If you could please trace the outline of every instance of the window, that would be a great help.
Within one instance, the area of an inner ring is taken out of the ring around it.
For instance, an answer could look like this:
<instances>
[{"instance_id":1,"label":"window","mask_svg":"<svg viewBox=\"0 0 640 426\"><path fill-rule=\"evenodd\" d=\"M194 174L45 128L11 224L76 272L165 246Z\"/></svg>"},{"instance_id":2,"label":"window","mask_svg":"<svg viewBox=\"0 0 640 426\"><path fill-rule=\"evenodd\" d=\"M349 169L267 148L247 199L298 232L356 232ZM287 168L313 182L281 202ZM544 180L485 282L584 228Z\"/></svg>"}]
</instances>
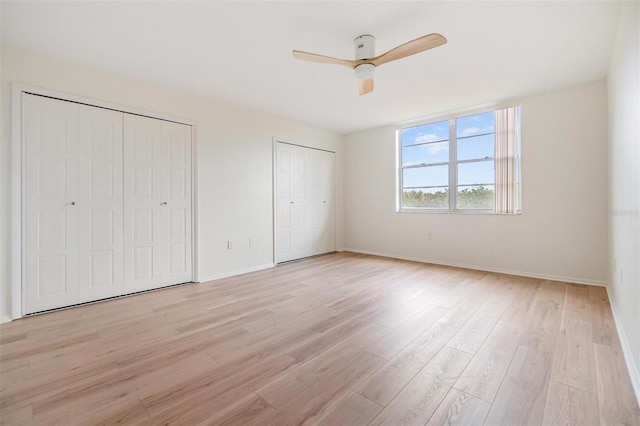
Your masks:
<instances>
[{"instance_id":1,"label":"window","mask_svg":"<svg viewBox=\"0 0 640 426\"><path fill-rule=\"evenodd\" d=\"M456 117L398 129L399 175L399 211L474 212L509 214L521 212L520 193L520 137L519 127L520 115L519 106Z\"/></svg>"}]
</instances>

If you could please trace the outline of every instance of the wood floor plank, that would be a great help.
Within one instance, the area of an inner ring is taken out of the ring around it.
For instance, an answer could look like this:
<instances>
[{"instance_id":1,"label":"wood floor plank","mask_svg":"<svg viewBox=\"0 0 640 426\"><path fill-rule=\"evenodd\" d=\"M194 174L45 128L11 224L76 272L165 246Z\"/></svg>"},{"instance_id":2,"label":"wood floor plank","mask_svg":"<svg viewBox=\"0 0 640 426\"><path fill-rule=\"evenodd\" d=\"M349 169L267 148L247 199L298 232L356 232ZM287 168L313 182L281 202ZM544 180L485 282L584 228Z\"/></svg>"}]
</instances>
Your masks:
<instances>
[{"instance_id":1,"label":"wood floor plank","mask_svg":"<svg viewBox=\"0 0 640 426\"><path fill-rule=\"evenodd\" d=\"M320 426L342 426L365 425L369 423L383 408L383 407L354 392L350 393L333 406L323 417L318 420L317 424Z\"/></svg>"},{"instance_id":2,"label":"wood floor plank","mask_svg":"<svg viewBox=\"0 0 640 426\"><path fill-rule=\"evenodd\" d=\"M472 357L470 354L444 346L432 359L402 390L370 424L375 425L385 425L389 424L406 425L425 424L433 414L452 387L456 379L464 369Z\"/></svg>"},{"instance_id":3,"label":"wood floor plank","mask_svg":"<svg viewBox=\"0 0 640 426\"><path fill-rule=\"evenodd\" d=\"M357 388L357 392L372 401L385 407L402 389L442 348L451 337L457 332L456 328L440 323L436 323L422 334L373 374L370 378Z\"/></svg>"},{"instance_id":4,"label":"wood floor plank","mask_svg":"<svg viewBox=\"0 0 640 426\"><path fill-rule=\"evenodd\" d=\"M1 409L0 410L0 424L13 426L24 425L29 425L33 424L33 413L31 404L28 402L24 402L13 406L7 406Z\"/></svg>"},{"instance_id":5,"label":"wood floor plank","mask_svg":"<svg viewBox=\"0 0 640 426\"><path fill-rule=\"evenodd\" d=\"M541 424L544 413L548 385L551 372L551 357L550 353L520 345L516 352L498 392L485 422L486 425L498 425L509 424L526 425Z\"/></svg>"},{"instance_id":6,"label":"wood floor plank","mask_svg":"<svg viewBox=\"0 0 640 426\"><path fill-rule=\"evenodd\" d=\"M233 403L248 396L261 383L268 382L296 364L295 360L284 355L275 355L249 367L244 361L233 366L228 365L217 369L211 373L195 379L190 379L175 385L167 387L141 400L154 423L163 422L183 424L193 424L201 422L210 417L212 413L223 410Z\"/></svg>"},{"instance_id":7,"label":"wood floor plank","mask_svg":"<svg viewBox=\"0 0 640 426\"><path fill-rule=\"evenodd\" d=\"M313 357L323 352L353 335L367 328L373 324L373 318L376 312L373 311L345 322L319 335L304 340L299 344L295 344L289 349L284 352L301 362Z\"/></svg>"},{"instance_id":8,"label":"wood floor plank","mask_svg":"<svg viewBox=\"0 0 640 426\"><path fill-rule=\"evenodd\" d=\"M286 378L275 385L259 390L258 394L278 410L265 420L265 424L291 424L314 423L331 410L332 406L355 387L359 382L381 366L385 360L363 352L352 352L345 356L338 356L334 358L327 358L324 363L309 369L304 365L295 370L295 374L289 374Z\"/></svg>"},{"instance_id":9,"label":"wood floor plank","mask_svg":"<svg viewBox=\"0 0 640 426\"><path fill-rule=\"evenodd\" d=\"M567 284L562 282L547 280L542 280L539 289L537 293L537 297L562 305L564 304L565 297Z\"/></svg>"},{"instance_id":10,"label":"wood floor plank","mask_svg":"<svg viewBox=\"0 0 640 426\"><path fill-rule=\"evenodd\" d=\"M232 404L230 408L211 413L211 417L207 418L198 424L204 425L229 426L241 425L246 426L265 424L265 420L275 412L275 409L262 398L255 393L251 393L245 398L234 404Z\"/></svg>"},{"instance_id":11,"label":"wood floor plank","mask_svg":"<svg viewBox=\"0 0 640 426\"><path fill-rule=\"evenodd\" d=\"M389 334L370 346L366 348L367 352L388 360L397 354L441 318L447 312L447 308L431 305L426 308L421 314L412 318L394 329L394 332Z\"/></svg>"},{"instance_id":12,"label":"wood floor plank","mask_svg":"<svg viewBox=\"0 0 640 426\"><path fill-rule=\"evenodd\" d=\"M546 300L541 298L536 301L532 309L530 318L525 326L525 330L521 339L521 344L535 349L551 353L555 352L556 345L562 322L562 305L552 301Z\"/></svg>"},{"instance_id":13,"label":"wood floor plank","mask_svg":"<svg viewBox=\"0 0 640 426\"><path fill-rule=\"evenodd\" d=\"M543 420L543 424L554 425L595 425L600 423L598 409L597 395L576 388L559 383L553 380L550 380Z\"/></svg>"},{"instance_id":14,"label":"wood floor plank","mask_svg":"<svg viewBox=\"0 0 640 426\"><path fill-rule=\"evenodd\" d=\"M474 289L448 311L439 321L457 328L462 328L470 319L483 305L491 296L493 293L492 285L483 284Z\"/></svg>"},{"instance_id":15,"label":"wood floor plank","mask_svg":"<svg viewBox=\"0 0 640 426\"><path fill-rule=\"evenodd\" d=\"M626 371L626 367L622 350L618 347L593 344L597 382L597 390L600 420L600 424L613 425L640 425L640 411L637 400L633 393L630 379Z\"/></svg>"},{"instance_id":16,"label":"wood floor plank","mask_svg":"<svg viewBox=\"0 0 640 426\"><path fill-rule=\"evenodd\" d=\"M522 325L518 323L499 321L496 326L453 386L469 395L470 395L491 403L493 402L515 353L523 331Z\"/></svg>"},{"instance_id":17,"label":"wood floor plank","mask_svg":"<svg viewBox=\"0 0 640 426\"><path fill-rule=\"evenodd\" d=\"M591 321L584 321L584 312L568 310L564 311L561 329L557 342L551 377L555 381L596 394L596 382L593 346L592 325Z\"/></svg>"},{"instance_id":18,"label":"wood floor plank","mask_svg":"<svg viewBox=\"0 0 640 426\"><path fill-rule=\"evenodd\" d=\"M482 425L492 404L467 394L453 387L444 399L436 411L431 417L426 424L432 426L451 425Z\"/></svg>"},{"instance_id":19,"label":"wood floor plank","mask_svg":"<svg viewBox=\"0 0 640 426\"><path fill-rule=\"evenodd\" d=\"M470 353L476 353L501 317L507 306L506 301L508 299L506 295L500 295L487 301L469 320L448 343L450 347Z\"/></svg>"},{"instance_id":20,"label":"wood floor plank","mask_svg":"<svg viewBox=\"0 0 640 426\"><path fill-rule=\"evenodd\" d=\"M620 347L621 344L617 332L610 305L608 301L604 300L592 300L592 317L593 339L594 343L606 346L613 346Z\"/></svg>"},{"instance_id":21,"label":"wood floor plank","mask_svg":"<svg viewBox=\"0 0 640 426\"><path fill-rule=\"evenodd\" d=\"M374 324L359 333L359 339L334 347L326 352L324 356L313 359L292 370L289 374L258 390L257 393L273 406L277 408L281 408L299 396L311 391L316 387L323 387L326 382L339 381L340 374L357 374L348 372L353 371L362 373L361 369L364 365L367 372L373 365L377 368L385 362L380 358L362 351L361 346L365 345L370 341L375 340L387 333L388 328ZM352 383L350 389L355 386L359 383Z\"/></svg>"},{"instance_id":22,"label":"wood floor plank","mask_svg":"<svg viewBox=\"0 0 640 426\"><path fill-rule=\"evenodd\" d=\"M532 278L522 277L511 277L510 281L514 286L513 290L514 294L502 316L499 320L506 322L516 322L522 324L526 324L529 320L534 305L536 301L535 295L540 286L541 280Z\"/></svg>"},{"instance_id":23,"label":"wood floor plank","mask_svg":"<svg viewBox=\"0 0 640 426\"><path fill-rule=\"evenodd\" d=\"M33 424L108 424L263 425L320 424L324 425L405 424L554 424L561 423L640 424L640 415L604 287L594 287L344 252L302 260L260 271L203 283L184 285L21 319L0 325L0 423L10 425Z\"/></svg>"},{"instance_id":24,"label":"wood floor plank","mask_svg":"<svg viewBox=\"0 0 640 426\"><path fill-rule=\"evenodd\" d=\"M566 285L565 302L564 309L574 312L572 316L576 319L590 322L591 318L592 299L587 285L570 284Z\"/></svg>"}]
</instances>

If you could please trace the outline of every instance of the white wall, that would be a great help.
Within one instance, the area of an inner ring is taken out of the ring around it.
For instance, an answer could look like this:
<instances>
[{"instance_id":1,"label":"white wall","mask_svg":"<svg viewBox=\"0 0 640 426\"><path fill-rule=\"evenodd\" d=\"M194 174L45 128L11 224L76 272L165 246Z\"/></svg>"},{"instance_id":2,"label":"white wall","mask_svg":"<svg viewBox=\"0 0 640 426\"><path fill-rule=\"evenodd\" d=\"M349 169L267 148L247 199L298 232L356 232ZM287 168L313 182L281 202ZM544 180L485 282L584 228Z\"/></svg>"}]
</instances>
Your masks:
<instances>
[{"instance_id":1,"label":"white wall","mask_svg":"<svg viewBox=\"0 0 640 426\"><path fill-rule=\"evenodd\" d=\"M163 114L185 118L197 122L197 157L199 174L200 252L199 261L201 279L223 276L271 264L273 260L272 204L272 138L276 136L283 140L293 140L313 146L336 151L337 189L337 246L342 247L343 236L342 201L343 137L339 134L263 113L224 104L208 99L94 69L13 46L2 45L1 95L0 194L0 319L10 316L10 259L11 89L10 82L17 82ZM226 240L234 241L232 250L226 250ZM254 246L249 248L248 241L250 237L254 239Z\"/></svg>"},{"instance_id":2,"label":"white wall","mask_svg":"<svg viewBox=\"0 0 640 426\"><path fill-rule=\"evenodd\" d=\"M618 329L625 351L625 355L636 394L640 398L640 292L640 108L640 46L639 37L640 8L638 1L623 4L607 80L608 90L609 126L609 231L610 238L609 267L609 293Z\"/></svg>"},{"instance_id":3,"label":"white wall","mask_svg":"<svg viewBox=\"0 0 640 426\"><path fill-rule=\"evenodd\" d=\"M607 275L607 227L606 223L607 193L607 159L606 89L604 80L521 99L523 215L487 215L396 213L396 155L394 127L385 127L345 136L345 246L352 250L525 275L604 285ZM428 232L433 234L433 240L426 239Z\"/></svg>"}]
</instances>

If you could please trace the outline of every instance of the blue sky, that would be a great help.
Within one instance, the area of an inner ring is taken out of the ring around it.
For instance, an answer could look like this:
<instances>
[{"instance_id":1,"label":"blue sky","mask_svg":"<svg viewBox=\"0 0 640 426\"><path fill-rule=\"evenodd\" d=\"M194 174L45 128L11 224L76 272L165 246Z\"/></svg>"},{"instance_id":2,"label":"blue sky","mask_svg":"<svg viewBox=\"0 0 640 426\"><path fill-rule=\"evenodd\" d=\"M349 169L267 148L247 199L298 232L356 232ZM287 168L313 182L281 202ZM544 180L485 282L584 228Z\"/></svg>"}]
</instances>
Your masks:
<instances>
[{"instance_id":1,"label":"blue sky","mask_svg":"<svg viewBox=\"0 0 640 426\"><path fill-rule=\"evenodd\" d=\"M404 129L401 134L403 150L403 166L445 162L449 161L449 149L448 142L437 142L443 140L447 141L449 131L448 120ZM489 112L458 118L456 122L456 136L459 138L457 156L459 160L488 157L494 157L494 134L482 135L494 132L494 112ZM448 166L435 166L433 167L406 169L403 176L404 186L439 185L447 185ZM462 164L458 166L458 184L492 183L495 179L492 161L487 163ZM409 147L415 144L424 144Z\"/></svg>"}]
</instances>

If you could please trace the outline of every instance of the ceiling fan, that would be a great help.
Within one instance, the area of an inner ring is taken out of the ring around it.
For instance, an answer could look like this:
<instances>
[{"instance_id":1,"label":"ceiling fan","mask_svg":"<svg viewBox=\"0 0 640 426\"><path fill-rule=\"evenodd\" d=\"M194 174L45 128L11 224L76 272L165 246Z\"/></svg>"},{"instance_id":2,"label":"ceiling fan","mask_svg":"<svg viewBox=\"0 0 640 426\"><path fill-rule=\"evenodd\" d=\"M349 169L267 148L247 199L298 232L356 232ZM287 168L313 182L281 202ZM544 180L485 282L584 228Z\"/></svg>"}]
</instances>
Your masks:
<instances>
[{"instance_id":1,"label":"ceiling fan","mask_svg":"<svg viewBox=\"0 0 640 426\"><path fill-rule=\"evenodd\" d=\"M361 35L354 40L356 60L346 60L297 50L293 50L293 54L294 58L313 62L336 64L346 66L355 70L356 77L360 80L359 91L359 95L364 95L373 91L374 84L373 79L374 72L376 67L389 62L419 53L439 46L447 43L447 39L439 33L431 33L398 46L380 55L375 56L375 37L368 35Z\"/></svg>"}]
</instances>

